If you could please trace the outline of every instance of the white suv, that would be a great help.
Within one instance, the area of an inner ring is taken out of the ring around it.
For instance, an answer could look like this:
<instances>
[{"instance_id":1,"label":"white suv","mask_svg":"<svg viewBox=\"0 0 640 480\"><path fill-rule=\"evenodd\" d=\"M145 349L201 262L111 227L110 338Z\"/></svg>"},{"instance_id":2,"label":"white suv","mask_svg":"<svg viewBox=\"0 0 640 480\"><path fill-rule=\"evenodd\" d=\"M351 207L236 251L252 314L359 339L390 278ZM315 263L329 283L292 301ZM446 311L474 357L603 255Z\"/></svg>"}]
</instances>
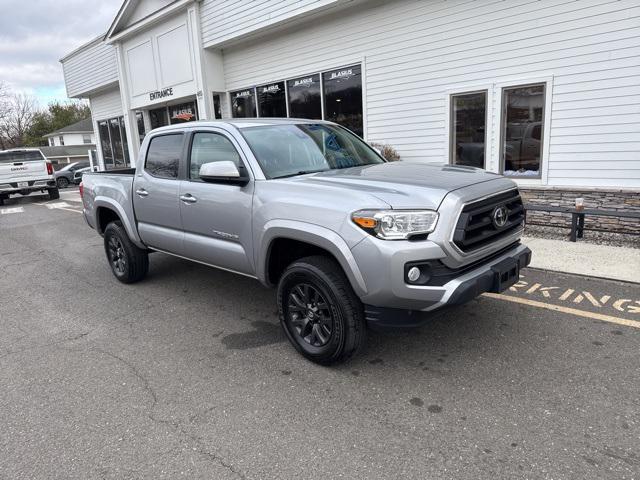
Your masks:
<instances>
[{"instance_id":1,"label":"white suv","mask_svg":"<svg viewBox=\"0 0 640 480\"><path fill-rule=\"evenodd\" d=\"M53 165L47 160L39 149L13 149L11 150L0 151L0 206L10 195L19 193L23 195L27 195L35 191L48 192L50 199L59 199L59 192L54 177Z\"/></svg>"}]
</instances>

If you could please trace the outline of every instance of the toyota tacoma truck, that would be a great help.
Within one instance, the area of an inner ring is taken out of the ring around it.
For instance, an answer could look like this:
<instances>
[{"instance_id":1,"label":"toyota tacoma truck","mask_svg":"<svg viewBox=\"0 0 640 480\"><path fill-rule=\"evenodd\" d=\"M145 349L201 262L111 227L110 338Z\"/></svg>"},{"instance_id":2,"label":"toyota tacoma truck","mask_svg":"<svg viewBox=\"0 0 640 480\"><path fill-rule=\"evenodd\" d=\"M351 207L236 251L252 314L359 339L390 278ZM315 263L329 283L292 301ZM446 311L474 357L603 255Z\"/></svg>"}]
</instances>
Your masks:
<instances>
[{"instance_id":1,"label":"toyota tacoma truck","mask_svg":"<svg viewBox=\"0 0 640 480\"><path fill-rule=\"evenodd\" d=\"M59 199L59 193L54 176L54 170L51 162L47 160L39 149L13 149L0 151L0 206L11 195L17 194L28 195L33 192L48 192L50 199Z\"/></svg>"},{"instance_id":2,"label":"toyota tacoma truck","mask_svg":"<svg viewBox=\"0 0 640 480\"><path fill-rule=\"evenodd\" d=\"M139 282L147 273L149 252L161 252L257 279L264 285L276 288L280 323L293 346L308 359L324 365L350 358L364 343L367 329L421 326L436 310L464 303L485 292L502 292L517 281L520 270L530 263L531 251L519 242L524 225L523 202L513 181L473 167L385 161L373 148L347 129L329 122L288 119L239 119L230 121L200 122L158 128L145 137L135 168L84 174L81 190L86 222L103 236L106 256L114 276L123 283Z\"/></svg>"}]
</instances>

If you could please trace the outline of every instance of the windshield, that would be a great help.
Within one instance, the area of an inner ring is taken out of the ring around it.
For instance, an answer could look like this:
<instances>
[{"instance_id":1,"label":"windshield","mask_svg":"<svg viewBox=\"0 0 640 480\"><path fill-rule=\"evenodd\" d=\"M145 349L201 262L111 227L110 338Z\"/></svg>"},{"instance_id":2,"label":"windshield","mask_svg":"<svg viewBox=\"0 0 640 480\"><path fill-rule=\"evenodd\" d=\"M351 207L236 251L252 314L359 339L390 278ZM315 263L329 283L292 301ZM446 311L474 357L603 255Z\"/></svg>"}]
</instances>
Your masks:
<instances>
[{"instance_id":1,"label":"windshield","mask_svg":"<svg viewBox=\"0 0 640 480\"><path fill-rule=\"evenodd\" d=\"M12 163L21 162L36 161L40 161L45 160L41 152L37 150L33 151L10 151L0 152L0 163Z\"/></svg>"},{"instance_id":2,"label":"windshield","mask_svg":"<svg viewBox=\"0 0 640 480\"><path fill-rule=\"evenodd\" d=\"M267 178L280 178L302 174L374 164L378 164L386 162L375 151L359 138L343 128L325 124L286 124L284 125L269 125L243 128L241 131L257 159Z\"/></svg>"}]
</instances>

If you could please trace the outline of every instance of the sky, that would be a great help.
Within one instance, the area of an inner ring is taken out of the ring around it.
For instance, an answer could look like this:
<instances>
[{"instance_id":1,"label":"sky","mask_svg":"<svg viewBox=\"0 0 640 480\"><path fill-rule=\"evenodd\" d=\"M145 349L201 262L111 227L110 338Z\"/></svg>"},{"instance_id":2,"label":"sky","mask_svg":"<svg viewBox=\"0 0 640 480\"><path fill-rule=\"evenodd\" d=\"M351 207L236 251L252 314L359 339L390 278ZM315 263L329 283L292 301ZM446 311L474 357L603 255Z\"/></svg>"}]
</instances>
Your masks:
<instances>
[{"instance_id":1,"label":"sky","mask_svg":"<svg viewBox=\"0 0 640 480\"><path fill-rule=\"evenodd\" d=\"M6 82L12 90L35 96L40 106L45 108L50 101L58 100L65 101L67 97L65 89L60 58L90 40L106 32L123 0L0 0L0 78L0 82Z\"/></svg>"}]
</instances>

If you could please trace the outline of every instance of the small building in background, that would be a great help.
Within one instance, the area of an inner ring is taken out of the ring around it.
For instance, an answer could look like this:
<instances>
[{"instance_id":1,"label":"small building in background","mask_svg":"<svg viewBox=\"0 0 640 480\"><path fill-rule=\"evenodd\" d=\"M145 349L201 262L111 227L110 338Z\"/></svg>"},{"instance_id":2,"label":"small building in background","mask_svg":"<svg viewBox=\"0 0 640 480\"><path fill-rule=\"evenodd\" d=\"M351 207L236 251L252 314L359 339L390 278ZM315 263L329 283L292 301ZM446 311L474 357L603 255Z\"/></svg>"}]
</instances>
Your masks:
<instances>
[{"instance_id":1,"label":"small building in background","mask_svg":"<svg viewBox=\"0 0 640 480\"><path fill-rule=\"evenodd\" d=\"M75 123L64 127L56 131L50 133L44 136L48 141L48 146L90 145L95 145L95 135L91 118L86 118Z\"/></svg>"},{"instance_id":2,"label":"small building in background","mask_svg":"<svg viewBox=\"0 0 640 480\"><path fill-rule=\"evenodd\" d=\"M39 147L47 159L53 163L56 169L70 163L89 160L89 150L95 150L96 145L92 119L87 118L50 133L44 136L48 142L48 146Z\"/></svg>"}]
</instances>

